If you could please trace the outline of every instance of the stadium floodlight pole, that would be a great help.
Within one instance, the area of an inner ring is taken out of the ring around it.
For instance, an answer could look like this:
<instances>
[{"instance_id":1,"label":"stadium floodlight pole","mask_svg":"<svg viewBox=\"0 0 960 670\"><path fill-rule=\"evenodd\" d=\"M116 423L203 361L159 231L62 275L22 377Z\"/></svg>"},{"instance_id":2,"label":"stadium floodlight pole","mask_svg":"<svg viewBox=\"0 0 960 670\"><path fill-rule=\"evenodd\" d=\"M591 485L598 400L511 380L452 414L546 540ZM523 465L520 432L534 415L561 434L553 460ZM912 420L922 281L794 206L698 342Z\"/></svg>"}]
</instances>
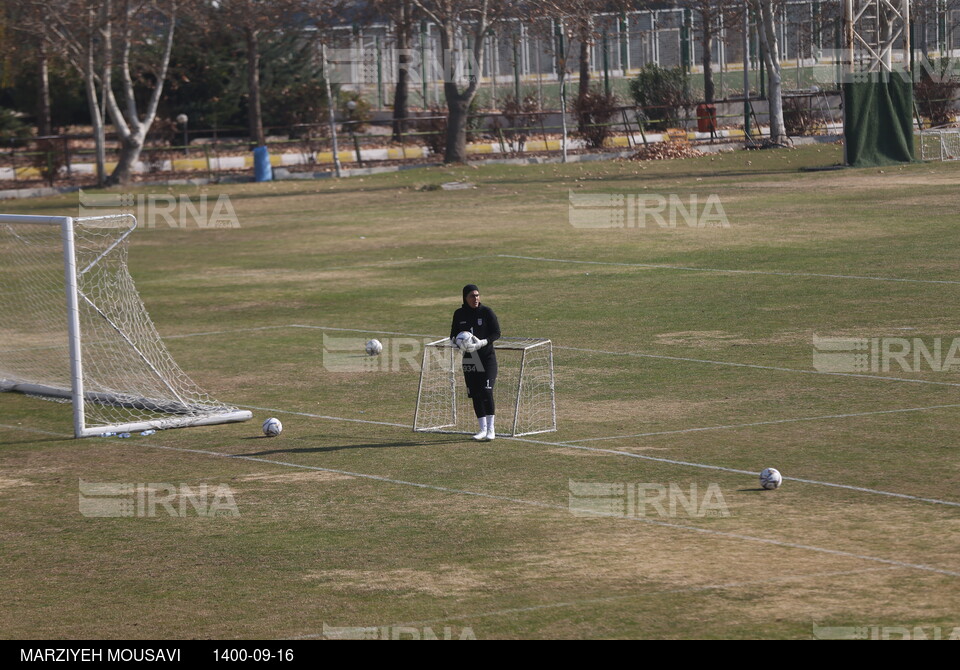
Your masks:
<instances>
[{"instance_id":1,"label":"stadium floodlight pole","mask_svg":"<svg viewBox=\"0 0 960 670\"><path fill-rule=\"evenodd\" d=\"M338 139L336 129L335 112L335 108L330 81L330 74L328 66L328 61L326 57L326 49L325 45L321 45L321 57L328 103L328 118L331 134L333 158L336 177L339 178L342 176L338 148Z\"/></svg>"}]
</instances>

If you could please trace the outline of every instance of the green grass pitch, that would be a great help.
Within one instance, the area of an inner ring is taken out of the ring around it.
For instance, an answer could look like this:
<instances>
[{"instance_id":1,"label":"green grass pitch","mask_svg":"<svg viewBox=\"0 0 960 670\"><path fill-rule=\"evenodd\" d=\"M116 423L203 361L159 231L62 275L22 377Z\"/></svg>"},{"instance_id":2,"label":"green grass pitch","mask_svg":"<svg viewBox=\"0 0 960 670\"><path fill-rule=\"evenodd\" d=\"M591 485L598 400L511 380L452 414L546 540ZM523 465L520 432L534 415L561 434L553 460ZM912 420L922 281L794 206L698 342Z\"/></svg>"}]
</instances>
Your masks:
<instances>
[{"instance_id":1,"label":"green grass pitch","mask_svg":"<svg viewBox=\"0 0 960 670\"><path fill-rule=\"evenodd\" d=\"M918 164L879 170L805 171L840 161L840 146L772 152L740 152L673 162L433 168L349 179L159 189L178 196L229 195L240 228L144 227L131 240L130 267L144 301L174 358L211 396L254 411L251 423L161 432L149 437L72 439L68 407L14 394L0 395L1 636L5 638L319 638L349 626L480 638L811 638L867 629L960 635L960 373L928 366L844 376L816 373L813 336L953 342L960 334L960 224L956 189L960 164ZM323 352L341 338L382 339L388 359L394 344L445 336L465 283L476 283L509 336L548 337L555 343L557 432L479 444L465 437L411 432L419 372L403 360L369 372L329 369ZM569 224L569 193L719 198L729 227L578 228ZM238 515L201 516L195 509L113 518L84 516L78 509L79 481L229 487ZM639 506L629 495L672 488L723 504L700 515L686 507ZM576 483L607 485L621 517L577 514ZM78 209L76 196L2 203L6 213L72 215ZM759 491L756 472L774 466L787 478L777 491ZM260 423L272 415L286 428L277 439L260 437ZM437 184L466 179L477 188L445 192Z\"/></svg>"}]
</instances>

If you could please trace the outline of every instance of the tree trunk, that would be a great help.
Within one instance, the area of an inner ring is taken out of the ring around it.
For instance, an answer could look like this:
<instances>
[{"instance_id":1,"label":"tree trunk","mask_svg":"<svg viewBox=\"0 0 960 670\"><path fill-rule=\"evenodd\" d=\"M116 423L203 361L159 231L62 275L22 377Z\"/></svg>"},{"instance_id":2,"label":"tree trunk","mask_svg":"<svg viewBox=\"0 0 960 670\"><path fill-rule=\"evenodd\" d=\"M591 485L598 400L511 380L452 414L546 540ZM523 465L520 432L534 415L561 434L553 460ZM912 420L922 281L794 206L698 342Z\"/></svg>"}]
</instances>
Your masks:
<instances>
[{"instance_id":1,"label":"tree trunk","mask_svg":"<svg viewBox=\"0 0 960 670\"><path fill-rule=\"evenodd\" d=\"M106 179L105 156L105 135L104 120L98 96L95 75L95 63L97 24L97 14L95 8L89 8L88 13L88 37L83 54L84 60L82 68L87 99L95 145L95 157L98 186L104 187Z\"/></svg>"},{"instance_id":2,"label":"tree trunk","mask_svg":"<svg viewBox=\"0 0 960 670\"><path fill-rule=\"evenodd\" d=\"M578 111L582 108L581 101L589 94L590 86L590 29L588 26L580 35L579 73L577 101L576 107ZM587 119L585 115L577 113L578 127L578 131L582 133L586 131L587 123Z\"/></svg>"},{"instance_id":3,"label":"tree trunk","mask_svg":"<svg viewBox=\"0 0 960 670\"><path fill-rule=\"evenodd\" d=\"M258 33L256 29L248 27L245 29L247 50L248 82L249 107L248 115L250 139L257 147L265 145L265 137L262 119L260 82L259 70L260 60ZM334 105L332 99L328 104Z\"/></svg>"},{"instance_id":4,"label":"tree trunk","mask_svg":"<svg viewBox=\"0 0 960 670\"><path fill-rule=\"evenodd\" d=\"M98 186L104 186L106 178L105 165L105 131L94 76L92 69L85 73L85 88L95 145L95 157Z\"/></svg>"},{"instance_id":5,"label":"tree trunk","mask_svg":"<svg viewBox=\"0 0 960 670\"><path fill-rule=\"evenodd\" d=\"M770 141L774 144L786 145L787 139L783 115L781 67L779 53L779 44L776 34L775 17L773 5L773 0L760 0L761 14L761 20L760 35L764 53L764 57L769 77L767 96L769 107L770 131Z\"/></svg>"},{"instance_id":6,"label":"tree trunk","mask_svg":"<svg viewBox=\"0 0 960 670\"><path fill-rule=\"evenodd\" d=\"M411 27L409 14L405 2L401 7L401 15L396 27L397 33L397 48L399 52L397 82L394 93L393 112L393 140L397 142L402 141L402 136L406 131L406 121L408 117L408 101L409 79L408 67L411 61L409 53L410 35Z\"/></svg>"},{"instance_id":7,"label":"tree trunk","mask_svg":"<svg viewBox=\"0 0 960 670\"><path fill-rule=\"evenodd\" d=\"M467 159L466 142L468 115L470 102L473 96L458 92L456 83L446 82L444 88L449 113L447 125L447 133L444 163L465 163Z\"/></svg>"},{"instance_id":8,"label":"tree trunk","mask_svg":"<svg viewBox=\"0 0 960 670\"><path fill-rule=\"evenodd\" d=\"M454 24L450 23L443 26L440 32L442 50L446 58L450 58L451 62L445 63L444 74L444 91L447 103L448 115L445 155L444 162L449 163L464 163L468 160L466 151L468 114L481 77L484 52L483 37L489 25L482 22L475 26L472 38L473 48L471 56L475 64L471 70L470 78L467 88L461 92L455 78L457 67L453 60L456 29Z\"/></svg>"},{"instance_id":9,"label":"tree trunk","mask_svg":"<svg viewBox=\"0 0 960 670\"><path fill-rule=\"evenodd\" d=\"M121 148L117 164L108 181L108 185L121 184L128 184L131 178L133 165L138 161L143 148L144 142L137 136L133 136L121 139Z\"/></svg>"},{"instance_id":10,"label":"tree trunk","mask_svg":"<svg viewBox=\"0 0 960 670\"><path fill-rule=\"evenodd\" d=\"M46 43L41 40L38 53L39 63L38 110L38 134L41 136L48 136L52 134L52 125L49 80L49 61Z\"/></svg>"},{"instance_id":11,"label":"tree trunk","mask_svg":"<svg viewBox=\"0 0 960 670\"><path fill-rule=\"evenodd\" d=\"M715 87L712 69L712 51L714 36L714 30L712 22L712 17L710 13L701 11L701 17L703 22L702 45L703 51L702 58L702 62L704 74L704 97L706 105L715 103Z\"/></svg>"},{"instance_id":12,"label":"tree trunk","mask_svg":"<svg viewBox=\"0 0 960 670\"><path fill-rule=\"evenodd\" d=\"M590 43L584 39L580 41L579 82L578 98L581 98L589 92L590 82Z\"/></svg>"}]
</instances>

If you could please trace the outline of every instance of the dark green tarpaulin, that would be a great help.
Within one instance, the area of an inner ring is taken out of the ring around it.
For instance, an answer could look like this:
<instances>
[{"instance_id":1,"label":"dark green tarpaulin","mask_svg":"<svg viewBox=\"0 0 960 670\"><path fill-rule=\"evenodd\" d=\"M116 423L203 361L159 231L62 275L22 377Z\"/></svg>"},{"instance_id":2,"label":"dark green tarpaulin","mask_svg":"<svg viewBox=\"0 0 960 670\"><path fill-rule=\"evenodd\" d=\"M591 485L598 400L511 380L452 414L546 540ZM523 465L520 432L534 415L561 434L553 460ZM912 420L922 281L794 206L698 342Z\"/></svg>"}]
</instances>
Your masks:
<instances>
[{"instance_id":1,"label":"dark green tarpaulin","mask_svg":"<svg viewBox=\"0 0 960 670\"><path fill-rule=\"evenodd\" d=\"M899 76L891 76L889 81L847 83L843 85L844 105L844 135L846 150L847 164L854 167L866 167L914 161L913 108L913 84Z\"/></svg>"}]
</instances>

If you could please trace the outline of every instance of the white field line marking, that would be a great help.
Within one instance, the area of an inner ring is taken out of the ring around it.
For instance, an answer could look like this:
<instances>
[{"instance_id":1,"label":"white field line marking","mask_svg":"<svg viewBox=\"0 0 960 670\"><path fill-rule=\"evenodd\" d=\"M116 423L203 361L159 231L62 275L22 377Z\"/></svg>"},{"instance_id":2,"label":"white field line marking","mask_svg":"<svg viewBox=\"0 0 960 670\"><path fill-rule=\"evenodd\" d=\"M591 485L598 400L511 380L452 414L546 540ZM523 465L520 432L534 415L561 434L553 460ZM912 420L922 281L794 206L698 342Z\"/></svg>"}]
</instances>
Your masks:
<instances>
[{"instance_id":1,"label":"white field line marking","mask_svg":"<svg viewBox=\"0 0 960 670\"><path fill-rule=\"evenodd\" d=\"M601 441L689 433L742 428L810 421L840 419L891 414L916 412L940 409L960 408L960 403L943 405L854 413L805 417L748 423L690 428L630 434L578 439L569 441L569 443L581 443L595 441Z\"/></svg>"},{"instance_id":2,"label":"white field line marking","mask_svg":"<svg viewBox=\"0 0 960 670\"><path fill-rule=\"evenodd\" d=\"M567 448L601 453L605 453L654 462L747 475L754 477L759 476L757 472L725 467L663 458L619 450L591 447L570 442L550 442L520 437L505 437L501 439L524 442L541 445ZM960 507L960 502L956 502L915 496L899 493L809 479L793 477L783 477L783 481L791 481L873 494L941 505L956 507Z\"/></svg>"},{"instance_id":3,"label":"white field line marking","mask_svg":"<svg viewBox=\"0 0 960 670\"><path fill-rule=\"evenodd\" d=\"M628 517L598 514L595 510L574 508L562 505L479 492L389 478L382 476L330 468L326 468L238 454L227 454L206 450L167 446L145 441L136 441L137 445L156 449L268 464L307 470L325 472L385 483L503 502L549 510L587 513L593 516L607 516L672 529L690 531L713 536L801 550L874 562L892 566L914 569L954 577L960 577L960 572L953 571L922 564L916 564L792 542L746 535L638 517ZM29 432L53 434L46 431L36 431L32 429L20 429ZM65 439L71 436L61 434Z\"/></svg>"},{"instance_id":4,"label":"white field line marking","mask_svg":"<svg viewBox=\"0 0 960 670\"><path fill-rule=\"evenodd\" d=\"M267 326L248 328L232 329L216 331L211 331L171 335L164 335L161 339L177 339L194 337L218 335L238 333L254 332L287 328L292 327L289 325L277 325L275 326Z\"/></svg>"},{"instance_id":5,"label":"white field line marking","mask_svg":"<svg viewBox=\"0 0 960 670\"><path fill-rule=\"evenodd\" d=\"M896 377L862 374L811 370L722 361L631 352L599 350L558 345L554 344L554 349L596 354L668 360L754 369L807 374L858 378L879 381L886 381L960 387L960 383L942 382ZM440 338L444 336L434 334L408 333L367 329L335 328L323 326L299 324L290 324L285 327L295 328L392 335L409 337Z\"/></svg>"},{"instance_id":6,"label":"white field line marking","mask_svg":"<svg viewBox=\"0 0 960 670\"><path fill-rule=\"evenodd\" d=\"M551 609L574 607L675 594L694 593L716 590L723 590L757 586L772 583L855 575L883 571L903 570L894 566L858 570L786 575L767 579L720 584L632 593L624 595L566 601L524 607L504 609L470 614L454 615L435 619L396 623L385 626L375 626L379 629L399 627L420 627L452 621L460 621L527 613ZM315 639L323 637L323 634L314 633L297 636L288 639Z\"/></svg>"},{"instance_id":7,"label":"white field line marking","mask_svg":"<svg viewBox=\"0 0 960 670\"><path fill-rule=\"evenodd\" d=\"M594 514L594 510L581 510L567 506L467 490L451 488L338 469L313 466L250 456L224 454L210 451L171 447L143 442L143 446L180 452L201 454L219 457L337 474L402 486L406 486L456 495L461 495L550 510L558 510L568 512L583 512ZM908 568L960 578L960 572L953 571L926 565L910 563L838 550L791 542L666 522L637 517L619 517L615 515L608 515L613 517L673 529L691 531L713 536L790 548L880 563L893 566Z\"/></svg>"},{"instance_id":8,"label":"white field line marking","mask_svg":"<svg viewBox=\"0 0 960 670\"><path fill-rule=\"evenodd\" d=\"M821 371L760 365L734 362L650 354L631 352L619 352L554 345L554 349L576 351L588 353L668 360L765 370L805 374L835 376L866 379L877 381L887 381L956 387L960 387L960 383L942 382L896 377L851 373Z\"/></svg>"},{"instance_id":9,"label":"white field line marking","mask_svg":"<svg viewBox=\"0 0 960 670\"><path fill-rule=\"evenodd\" d=\"M552 442L520 437L501 437L501 439L546 446L558 447L590 452L608 454L673 465L726 472L754 477L758 476L757 472L727 467L669 459L620 450L595 447L578 444L581 440L562 442ZM960 507L960 502L956 502L922 497L905 494L829 482L793 477L783 477L784 481L790 481L892 497L915 501L955 507ZM247 406L238 406L247 409L255 409L271 413L296 415L312 418L390 426L413 430L412 425L368 420L364 420L290 411L276 408L263 408Z\"/></svg>"},{"instance_id":10,"label":"white field line marking","mask_svg":"<svg viewBox=\"0 0 960 670\"><path fill-rule=\"evenodd\" d=\"M569 442L549 442L524 438L504 438L536 444L605 453L670 464L743 474L755 475L756 473L732 468L660 458L618 450L594 448L578 444L589 439L624 439L630 437L649 436L643 433L634 436L591 438ZM943 505L960 507L960 503L827 482L788 477L783 478L787 480L844 489ZM298 324L281 325L237 330L228 332L256 331L271 328L296 328L399 335L404 336L437 338L437 335L403 333L365 329L350 329ZM303 416L313 418L390 426L412 429L411 425L294 412L286 410L246 406L238 406L245 409ZM767 368L743 364L708 361L696 361L728 365L820 374L845 374L843 373L823 373L785 368ZM555 347L561 349L567 349L605 354L643 356L639 354L626 354L622 352L611 352L563 347ZM927 408L913 408L885 411L877 413L918 411L950 407L950 405ZM705 427L707 428L684 429L676 432L690 432L723 428L727 427ZM786 420L781 422L813 420L824 418L845 418L844 417L814 417ZM897 381L922 381L896 378L880 378ZM759 422L751 425L764 425L768 422ZM669 434L665 432L649 434Z\"/></svg>"},{"instance_id":11,"label":"white field line marking","mask_svg":"<svg viewBox=\"0 0 960 670\"><path fill-rule=\"evenodd\" d=\"M237 405L238 408L293 415L319 419L369 424L379 425L403 428L413 430L411 425L379 421L339 417L301 412L245 405Z\"/></svg>"},{"instance_id":12,"label":"white field line marking","mask_svg":"<svg viewBox=\"0 0 960 670\"><path fill-rule=\"evenodd\" d=\"M421 258L405 259L344 266L324 267L323 271L359 269L386 267L409 264L430 263L457 262L489 259L493 259L499 257L495 254L442 258Z\"/></svg>"},{"instance_id":13,"label":"white field line marking","mask_svg":"<svg viewBox=\"0 0 960 670\"><path fill-rule=\"evenodd\" d=\"M643 592L614 596L544 604L519 608L514 608L464 615L456 615L430 620L392 624L388 627L415 626L425 626L449 621L464 620L524 613L544 610L614 602L624 600L674 594L693 593L716 590L736 589L774 583L857 575L875 572L901 570L901 567L893 566L856 570L787 575L766 579L710 585ZM318 637L318 634L302 636L306 638Z\"/></svg>"},{"instance_id":14,"label":"white field line marking","mask_svg":"<svg viewBox=\"0 0 960 670\"><path fill-rule=\"evenodd\" d=\"M630 267L698 272L763 275L793 277L805 277L878 281L908 283L937 284L960 285L960 280L931 280L852 275L777 271L708 268L681 266L665 264L655 264L593 261L520 256L514 255L498 254L498 257L520 260L572 264Z\"/></svg>"}]
</instances>

